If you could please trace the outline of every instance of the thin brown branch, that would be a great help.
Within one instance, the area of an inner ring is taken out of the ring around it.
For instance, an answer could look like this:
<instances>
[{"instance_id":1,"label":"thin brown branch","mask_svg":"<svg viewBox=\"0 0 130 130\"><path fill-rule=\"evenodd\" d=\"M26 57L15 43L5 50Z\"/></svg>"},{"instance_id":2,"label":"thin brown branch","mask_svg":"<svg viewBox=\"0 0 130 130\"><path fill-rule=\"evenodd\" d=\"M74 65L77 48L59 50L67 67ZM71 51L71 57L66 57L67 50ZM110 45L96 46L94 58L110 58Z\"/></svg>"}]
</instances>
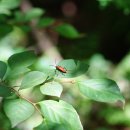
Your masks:
<instances>
[{"instance_id":1,"label":"thin brown branch","mask_svg":"<svg viewBox=\"0 0 130 130\"><path fill-rule=\"evenodd\" d=\"M12 88L10 89L15 92L16 95L20 98L25 100L34 106L34 107L43 118L44 118L43 115L36 105L38 104L36 103L34 103L21 95L19 93L16 89Z\"/></svg>"}]
</instances>

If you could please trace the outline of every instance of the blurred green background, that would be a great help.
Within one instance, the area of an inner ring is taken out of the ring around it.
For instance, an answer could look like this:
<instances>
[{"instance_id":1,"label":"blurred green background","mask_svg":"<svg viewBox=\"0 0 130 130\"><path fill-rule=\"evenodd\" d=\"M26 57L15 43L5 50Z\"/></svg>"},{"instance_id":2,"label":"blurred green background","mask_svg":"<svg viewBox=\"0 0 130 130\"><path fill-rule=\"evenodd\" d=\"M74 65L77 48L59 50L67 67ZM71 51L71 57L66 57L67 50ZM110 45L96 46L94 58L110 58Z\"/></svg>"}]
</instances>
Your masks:
<instances>
[{"instance_id":1,"label":"blurred green background","mask_svg":"<svg viewBox=\"0 0 130 130\"><path fill-rule=\"evenodd\" d=\"M86 75L90 78L101 78L105 77L114 79L119 86L126 100L126 104L123 110L116 105L97 102L84 98L81 94L70 85L66 85L64 92L60 98L70 103L74 106L78 113L83 124L85 130L130 130L130 59L130 55L129 51L130 45L130 0L52 0L5 0L1 0L0 3L0 60L6 61L10 55L28 49L34 49L38 56L38 60L34 67L36 69L43 71L47 70L50 64L54 64L63 58L64 59L77 59L82 60L89 64L90 67ZM68 23L76 28L80 35L79 37L73 38L66 36L60 34L54 31L54 27L62 23ZM0 130L21 130L25 129L24 126L19 126L18 128L10 129L10 123L4 114L1 107L0 118ZM31 14L25 17L22 13L28 12L29 8L37 8L42 8ZM41 18L48 18L52 19L48 22L41 22L42 25L36 26L36 22ZM36 96L38 92L34 92L34 97L40 100L41 96ZM29 128L25 130L30 130Z\"/></svg>"}]
</instances>

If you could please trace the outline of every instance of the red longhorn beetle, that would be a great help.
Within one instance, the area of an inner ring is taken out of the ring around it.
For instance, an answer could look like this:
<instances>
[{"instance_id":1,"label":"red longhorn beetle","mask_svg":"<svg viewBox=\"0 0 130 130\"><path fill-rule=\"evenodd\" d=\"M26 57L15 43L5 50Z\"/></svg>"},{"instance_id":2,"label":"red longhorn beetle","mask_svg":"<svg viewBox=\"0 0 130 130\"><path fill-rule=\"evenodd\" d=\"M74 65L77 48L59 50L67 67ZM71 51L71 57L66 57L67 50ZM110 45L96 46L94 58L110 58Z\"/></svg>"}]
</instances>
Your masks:
<instances>
[{"instance_id":1,"label":"red longhorn beetle","mask_svg":"<svg viewBox=\"0 0 130 130\"><path fill-rule=\"evenodd\" d=\"M57 68L55 69L63 73L67 73L67 69L61 66L54 66Z\"/></svg>"},{"instance_id":2,"label":"red longhorn beetle","mask_svg":"<svg viewBox=\"0 0 130 130\"><path fill-rule=\"evenodd\" d=\"M52 65L50 66L54 66L56 69L57 70L63 73L67 73L67 69L64 67L57 65L56 66ZM56 74L56 71L55 72Z\"/></svg>"}]
</instances>

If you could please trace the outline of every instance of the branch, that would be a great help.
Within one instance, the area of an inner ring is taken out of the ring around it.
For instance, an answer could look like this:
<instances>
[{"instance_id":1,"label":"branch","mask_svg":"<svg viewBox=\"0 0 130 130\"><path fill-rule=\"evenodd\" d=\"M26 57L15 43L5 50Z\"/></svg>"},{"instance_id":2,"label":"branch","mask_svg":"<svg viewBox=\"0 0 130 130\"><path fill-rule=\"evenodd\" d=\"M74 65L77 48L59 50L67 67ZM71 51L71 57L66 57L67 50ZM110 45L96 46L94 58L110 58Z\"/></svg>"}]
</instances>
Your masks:
<instances>
[{"instance_id":1,"label":"branch","mask_svg":"<svg viewBox=\"0 0 130 130\"><path fill-rule=\"evenodd\" d=\"M34 103L21 95L19 93L16 89L12 88L10 89L15 92L18 97L25 100L34 106L34 107L43 118L44 118L43 115L36 105L38 104L36 103Z\"/></svg>"}]
</instances>

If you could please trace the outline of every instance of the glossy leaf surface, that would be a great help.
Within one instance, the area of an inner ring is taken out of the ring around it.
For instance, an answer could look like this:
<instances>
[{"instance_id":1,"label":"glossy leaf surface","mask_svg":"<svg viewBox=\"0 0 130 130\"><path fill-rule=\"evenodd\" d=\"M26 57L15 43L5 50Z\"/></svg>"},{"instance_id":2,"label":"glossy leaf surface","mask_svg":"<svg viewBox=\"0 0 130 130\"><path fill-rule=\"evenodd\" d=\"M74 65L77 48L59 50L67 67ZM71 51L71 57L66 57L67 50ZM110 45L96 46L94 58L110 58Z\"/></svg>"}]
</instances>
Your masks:
<instances>
[{"instance_id":1,"label":"glossy leaf surface","mask_svg":"<svg viewBox=\"0 0 130 130\"><path fill-rule=\"evenodd\" d=\"M79 81L78 84L79 90L80 90L82 94L91 99L98 101L104 102L115 103L119 101L121 101L124 105L125 101L125 100L120 91L118 86L115 81L108 79L89 79L91 80Z\"/></svg>"},{"instance_id":2,"label":"glossy leaf surface","mask_svg":"<svg viewBox=\"0 0 130 130\"><path fill-rule=\"evenodd\" d=\"M54 123L62 124L67 125L68 129L69 130L83 130L83 128L80 121L79 117L75 109L69 104L61 100L59 102L51 100L47 100L45 101L39 102L40 108L41 106L41 111L43 114L46 120L51 122Z\"/></svg>"},{"instance_id":3,"label":"glossy leaf surface","mask_svg":"<svg viewBox=\"0 0 130 130\"><path fill-rule=\"evenodd\" d=\"M58 77L63 78L71 78L79 76L86 73L88 69L89 66L85 63L78 60L70 59L66 59L68 60L63 60L58 63L57 66L59 66L66 70L66 73L62 73L64 72L58 70L56 71L56 75L58 75Z\"/></svg>"},{"instance_id":4,"label":"glossy leaf surface","mask_svg":"<svg viewBox=\"0 0 130 130\"><path fill-rule=\"evenodd\" d=\"M63 90L63 88L61 84L57 82L49 82L51 83L46 83L40 87L41 93L45 94L46 95L55 96L60 97L61 94Z\"/></svg>"},{"instance_id":5,"label":"glossy leaf surface","mask_svg":"<svg viewBox=\"0 0 130 130\"><path fill-rule=\"evenodd\" d=\"M23 80L22 81L20 89L23 89L33 87L38 85L44 82L46 79L47 78L45 74L44 76L44 73L37 71L34 71L30 72L24 76Z\"/></svg>"},{"instance_id":6,"label":"glossy leaf surface","mask_svg":"<svg viewBox=\"0 0 130 130\"><path fill-rule=\"evenodd\" d=\"M11 69L22 68L28 67L34 63L36 59L36 55L35 55L34 51L24 51L26 52L17 53L13 55L10 57L9 56L8 63Z\"/></svg>"},{"instance_id":7,"label":"glossy leaf surface","mask_svg":"<svg viewBox=\"0 0 130 130\"><path fill-rule=\"evenodd\" d=\"M27 119L33 114L35 110L33 105L26 101L22 99L16 99L12 100L6 100L4 103L4 110L7 116L10 120L12 125L12 127L14 127L18 124Z\"/></svg>"}]
</instances>

